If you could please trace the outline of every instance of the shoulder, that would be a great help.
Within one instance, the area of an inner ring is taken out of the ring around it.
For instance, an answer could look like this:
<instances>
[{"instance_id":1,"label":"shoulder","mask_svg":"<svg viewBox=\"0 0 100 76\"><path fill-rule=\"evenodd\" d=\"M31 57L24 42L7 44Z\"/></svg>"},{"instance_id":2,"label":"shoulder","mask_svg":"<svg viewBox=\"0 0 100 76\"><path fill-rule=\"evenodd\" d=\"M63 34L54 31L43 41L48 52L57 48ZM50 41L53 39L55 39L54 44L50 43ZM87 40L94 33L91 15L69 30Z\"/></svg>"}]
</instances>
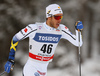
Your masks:
<instances>
[{"instance_id":1,"label":"shoulder","mask_svg":"<svg viewBox=\"0 0 100 76\"><path fill-rule=\"evenodd\" d=\"M36 24L30 24L28 25L19 32L24 36L37 30L37 28Z\"/></svg>"},{"instance_id":2,"label":"shoulder","mask_svg":"<svg viewBox=\"0 0 100 76\"><path fill-rule=\"evenodd\" d=\"M37 29L37 25L35 24L29 24L27 27L32 30Z\"/></svg>"},{"instance_id":3,"label":"shoulder","mask_svg":"<svg viewBox=\"0 0 100 76\"><path fill-rule=\"evenodd\" d=\"M37 22L34 24L29 24L28 27L30 27L32 29L36 29L40 28L40 25L42 28L43 23L41 22Z\"/></svg>"},{"instance_id":4,"label":"shoulder","mask_svg":"<svg viewBox=\"0 0 100 76\"><path fill-rule=\"evenodd\" d=\"M59 26L61 30L69 30L68 27L62 24L59 25L61 26Z\"/></svg>"}]
</instances>

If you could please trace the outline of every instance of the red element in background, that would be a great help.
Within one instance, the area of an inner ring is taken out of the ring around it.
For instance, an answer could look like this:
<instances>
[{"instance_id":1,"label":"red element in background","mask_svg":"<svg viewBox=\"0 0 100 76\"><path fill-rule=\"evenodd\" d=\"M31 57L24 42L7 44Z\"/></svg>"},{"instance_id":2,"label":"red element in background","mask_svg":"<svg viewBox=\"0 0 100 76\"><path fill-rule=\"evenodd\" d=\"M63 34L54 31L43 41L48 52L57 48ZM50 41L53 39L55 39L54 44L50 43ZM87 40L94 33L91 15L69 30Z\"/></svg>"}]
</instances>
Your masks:
<instances>
[{"instance_id":1,"label":"red element in background","mask_svg":"<svg viewBox=\"0 0 100 76\"><path fill-rule=\"evenodd\" d=\"M25 33L29 30L27 28L24 29Z\"/></svg>"}]
</instances>

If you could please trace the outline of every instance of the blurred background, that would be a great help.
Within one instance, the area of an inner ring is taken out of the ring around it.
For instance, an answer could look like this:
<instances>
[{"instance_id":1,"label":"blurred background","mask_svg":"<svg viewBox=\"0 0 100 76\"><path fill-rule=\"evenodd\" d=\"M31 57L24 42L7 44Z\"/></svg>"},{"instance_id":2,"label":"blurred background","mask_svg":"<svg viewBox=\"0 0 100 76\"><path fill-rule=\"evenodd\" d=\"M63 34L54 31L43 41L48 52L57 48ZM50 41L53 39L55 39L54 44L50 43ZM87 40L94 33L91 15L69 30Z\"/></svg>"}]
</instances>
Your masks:
<instances>
[{"instance_id":1,"label":"blurred background","mask_svg":"<svg viewBox=\"0 0 100 76\"><path fill-rule=\"evenodd\" d=\"M82 70L82 76L100 76L100 0L0 0L0 73L4 71L4 66L7 60L8 60L10 45L11 40L14 35L23 28L29 24L33 24L36 22L44 22L45 20L45 9L49 4L56 3L60 5L64 13L64 18L63 16L62 24L66 25L74 35L75 33L75 26L74 28L75 21L81 20L83 22L84 28L82 32L83 38L83 45L81 48L81 52ZM59 43L56 49L55 54L53 61L53 62L50 63L48 67L48 71L47 76L79 76L79 72L78 53L78 48L73 45L67 41L62 39ZM22 76L22 70L28 58L28 47L29 49L28 37L27 39L20 41L18 46L17 49L15 60L15 67L13 71L8 74L4 74L3 76Z\"/></svg>"}]
</instances>

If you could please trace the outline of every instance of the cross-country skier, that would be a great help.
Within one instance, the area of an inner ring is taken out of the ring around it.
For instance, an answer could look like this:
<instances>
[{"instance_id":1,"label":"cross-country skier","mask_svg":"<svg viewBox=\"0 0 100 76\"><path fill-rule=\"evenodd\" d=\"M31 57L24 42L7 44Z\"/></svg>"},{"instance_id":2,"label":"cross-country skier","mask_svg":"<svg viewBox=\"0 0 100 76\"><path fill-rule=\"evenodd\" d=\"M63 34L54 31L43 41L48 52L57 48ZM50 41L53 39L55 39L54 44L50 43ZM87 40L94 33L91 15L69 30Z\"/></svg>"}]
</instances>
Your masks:
<instances>
[{"instance_id":1,"label":"cross-country skier","mask_svg":"<svg viewBox=\"0 0 100 76\"><path fill-rule=\"evenodd\" d=\"M61 8L58 4L50 4L50 5L46 7L46 21L42 23L40 23L30 24L13 36L11 43L10 51L8 60L6 64L5 65L5 70L8 74L9 73L12 67L13 65L14 67L15 54L17 46L19 41L29 37L29 57L27 62L24 67L23 72L23 76L47 76L47 68L50 61L52 61L52 60L54 56L55 49L57 45L60 40L61 39L65 39L72 43L73 45L77 46L79 45L78 42L79 38L78 40L78 31L81 31L83 29L83 25L81 21L78 21L76 24L75 29L76 27L75 33L76 31L76 35L73 35L65 25L61 24L60 24L63 17L63 12ZM82 45L82 38L80 33L80 45L81 47Z\"/></svg>"}]
</instances>

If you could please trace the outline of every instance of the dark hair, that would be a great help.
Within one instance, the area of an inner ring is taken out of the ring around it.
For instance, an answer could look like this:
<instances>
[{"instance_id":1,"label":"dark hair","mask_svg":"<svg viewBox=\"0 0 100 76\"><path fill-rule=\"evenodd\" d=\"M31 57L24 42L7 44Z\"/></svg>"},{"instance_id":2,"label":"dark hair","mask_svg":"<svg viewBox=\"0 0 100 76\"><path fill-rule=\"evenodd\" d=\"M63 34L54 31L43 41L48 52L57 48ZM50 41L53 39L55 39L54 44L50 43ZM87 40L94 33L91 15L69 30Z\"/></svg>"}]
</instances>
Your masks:
<instances>
[{"instance_id":1,"label":"dark hair","mask_svg":"<svg viewBox=\"0 0 100 76\"><path fill-rule=\"evenodd\" d=\"M48 20L48 18L45 19Z\"/></svg>"}]
</instances>

